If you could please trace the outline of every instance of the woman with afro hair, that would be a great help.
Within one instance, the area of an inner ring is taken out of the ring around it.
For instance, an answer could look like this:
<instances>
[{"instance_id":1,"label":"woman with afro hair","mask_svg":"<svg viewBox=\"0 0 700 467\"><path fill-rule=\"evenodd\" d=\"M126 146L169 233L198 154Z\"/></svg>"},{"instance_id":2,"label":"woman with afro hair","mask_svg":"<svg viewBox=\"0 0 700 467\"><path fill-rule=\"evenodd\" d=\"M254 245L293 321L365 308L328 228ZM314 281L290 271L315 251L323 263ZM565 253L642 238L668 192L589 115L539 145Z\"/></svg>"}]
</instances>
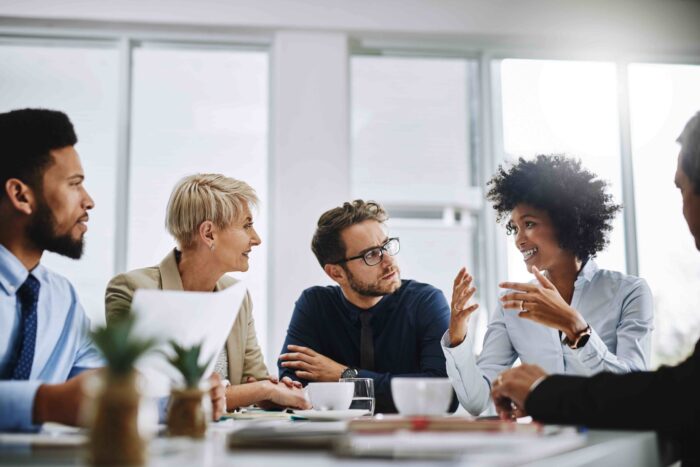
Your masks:
<instances>
[{"instance_id":1,"label":"woman with afro hair","mask_svg":"<svg viewBox=\"0 0 700 467\"><path fill-rule=\"evenodd\" d=\"M537 363L549 373L590 375L603 371L623 373L648 369L653 325L653 299L649 288L643 279L599 268L593 259L607 244L612 220L620 208L606 191L606 183L580 165L579 161L561 156L540 156L530 160L520 159L508 169L501 166L489 183L488 200L493 203L499 222L505 221L507 233L512 235L527 269L536 278L529 283L504 282L498 285L505 290L488 326L481 354L475 357L468 327L469 316L479 306L469 302L476 289L472 285L473 277L462 267L454 281L450 326L442 340L448 374L463 407L473 415L479 415L489 407L491 385L501 372L511 367L518 357L523 363Z\"/></svg>"}]
</instances>

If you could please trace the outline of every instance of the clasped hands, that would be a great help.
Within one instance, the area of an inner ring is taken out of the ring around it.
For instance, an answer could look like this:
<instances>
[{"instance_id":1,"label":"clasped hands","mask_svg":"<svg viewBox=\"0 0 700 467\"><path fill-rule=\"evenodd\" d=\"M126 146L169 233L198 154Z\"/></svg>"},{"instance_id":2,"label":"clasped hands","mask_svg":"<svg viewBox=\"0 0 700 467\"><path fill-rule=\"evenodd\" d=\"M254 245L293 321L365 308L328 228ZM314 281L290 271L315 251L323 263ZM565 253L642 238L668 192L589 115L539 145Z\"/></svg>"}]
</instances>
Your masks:
<instances>
[{"instance_id":1,"label":"clasped hands","mask_svg":"<svg viewBox=\"0 0 700 467\"><path fill-rule=\"evenodd\" d=\"M282 354L278 357L282 360L281 366L287 368L293 369L296 376L307 381L312 381L316 382L321 381L338 381L346 367L323 355L307 347L295 345L288 345L287 347L290 352Z\"/></svg>"}]
</instances>

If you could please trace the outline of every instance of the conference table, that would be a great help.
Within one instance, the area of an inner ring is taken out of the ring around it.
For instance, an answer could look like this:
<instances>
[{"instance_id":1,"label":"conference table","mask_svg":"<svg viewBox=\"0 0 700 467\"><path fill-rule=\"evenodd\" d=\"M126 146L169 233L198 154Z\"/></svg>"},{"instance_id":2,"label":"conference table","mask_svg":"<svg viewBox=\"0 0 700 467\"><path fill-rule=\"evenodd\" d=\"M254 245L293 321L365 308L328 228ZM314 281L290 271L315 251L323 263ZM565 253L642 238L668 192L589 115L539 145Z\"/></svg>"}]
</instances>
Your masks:
<instances>
[{"instance_id":1,"label":"conference table","mask_svg":"<svg viewBox=\"0 0 700 467\"><path fill-rule=\"evenodd\" d=\"M277 445L274 435L261 446L253 449L229 447L229 437L252 427L261 426L291 430L343 431L343 422L285 421L247 421L229 420L210 424L205 439L172 438L162 435L154 437L148 444L148 465L157 466L191 465L204 466L257 466L284 465L284 467L351 466L355 467L400 465L475 466L493 465L572 466L594 465L598 467L627 465L644 466L662 466L660 445L655 433L593 430L583 432L571 427L546 427L545 431L536 435L513 433L439 433L403 432L384 435L347 435L345 449L303 449ZM0 434L0 465L37 465L70 466L87 464L86 435L81 432L59 431L37 434Z\"/></svg>"}]
</instances>

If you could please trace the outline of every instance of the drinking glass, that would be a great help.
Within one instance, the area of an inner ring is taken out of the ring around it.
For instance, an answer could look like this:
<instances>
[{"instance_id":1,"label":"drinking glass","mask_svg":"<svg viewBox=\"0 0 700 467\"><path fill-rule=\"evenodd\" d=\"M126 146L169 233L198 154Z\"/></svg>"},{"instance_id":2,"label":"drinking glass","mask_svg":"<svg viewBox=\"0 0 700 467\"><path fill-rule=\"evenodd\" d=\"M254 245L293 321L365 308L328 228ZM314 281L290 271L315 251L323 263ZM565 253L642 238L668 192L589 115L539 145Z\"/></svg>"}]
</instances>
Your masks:
<instances>
[{"instance_id":1,"label":"drinking glass","mask_svg":"<svg viewBox=\"0 0 700 467\"><path fill-rule=\"evenodd\" d=\"M350 382L354 383L354 392L352 402L349 409L360 409L369 411L368 417L374 414L375 403L373 379L369 378L341 378L339 382Z\"/></svg>"}]
</instances>

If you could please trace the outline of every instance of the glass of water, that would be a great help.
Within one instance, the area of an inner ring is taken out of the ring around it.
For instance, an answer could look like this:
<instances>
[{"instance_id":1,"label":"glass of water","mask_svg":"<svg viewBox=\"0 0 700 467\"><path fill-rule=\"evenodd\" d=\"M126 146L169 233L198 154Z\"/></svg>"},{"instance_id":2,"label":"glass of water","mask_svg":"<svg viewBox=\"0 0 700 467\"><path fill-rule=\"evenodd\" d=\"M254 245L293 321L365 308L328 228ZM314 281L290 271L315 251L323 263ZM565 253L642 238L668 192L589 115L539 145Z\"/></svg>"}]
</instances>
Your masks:
<instances>
[{"instance_id":1,"label":"glass of water","mask_svg":"<svg viewBox=\"0 0 700 467\"><path fill-rule=\"evenodd\" d=\"M341 378L339 382L350 382L354 383L354 392L352 402L349 409L360 409L369 411L368 417L374 415L375 402L373 380L370 378Z\"/></svg>"}]
</instances>

